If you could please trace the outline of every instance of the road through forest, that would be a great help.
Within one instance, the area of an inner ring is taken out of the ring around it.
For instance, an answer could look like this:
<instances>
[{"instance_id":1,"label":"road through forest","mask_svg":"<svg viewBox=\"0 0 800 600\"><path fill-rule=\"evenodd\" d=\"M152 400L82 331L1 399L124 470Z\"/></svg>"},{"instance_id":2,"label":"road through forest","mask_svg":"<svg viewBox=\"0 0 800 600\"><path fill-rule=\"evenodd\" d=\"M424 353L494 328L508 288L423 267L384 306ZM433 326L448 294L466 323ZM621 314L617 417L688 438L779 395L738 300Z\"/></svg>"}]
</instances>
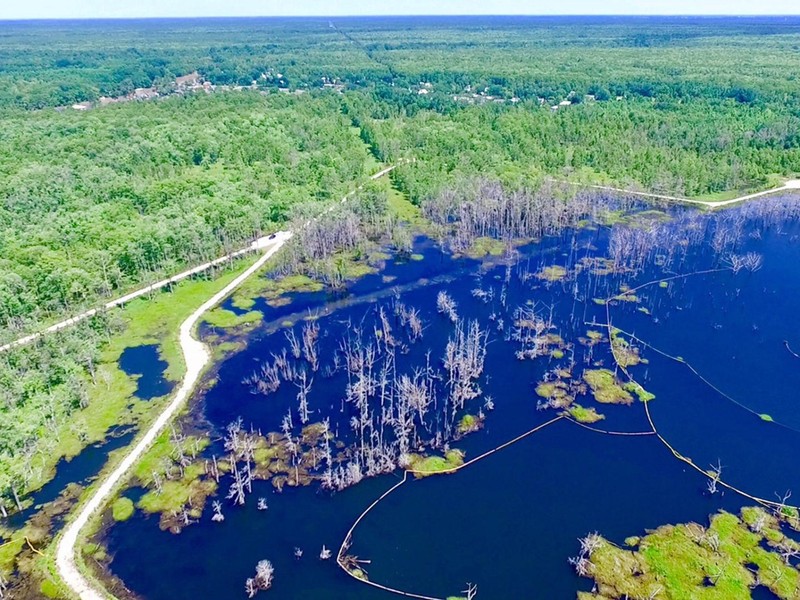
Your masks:
<instances>
[{"instance_id":1,"label":"road through forest","mask_svg":"<svg viewBox=\"0 0 800 600\"><path fill-rule=\"evenodd\" d=\"M205 345L194 338L192 334L196 325L205 313L219 304L248 278L258 270L293 237L293 231L281 231L268 238L260 238L249 247L188 271L170 279L147 287L110 303L105 307L115 307L165 285L206 269L240 254L263 248L267 251L255 263L197 309L181 324L179 339L186 366L186 371L180 387L169 404L110 474L103 479L94 493L64 530L56 548L56 567L61 578L81 600L106 600L111 596L104 590L95 588L79 569L75 560L76 545L81 531L87 524L96 511L101 510L133 466L149 448L189 398L210 358ZM58 324L44 331L13 342L8 347L29 343L48 332L65 328L96 313L96 308ZM394 164L372 175L369 179L376 180L395 170ZM343 202L356 192L352 192L343 198Z\"/></svg>"},{"instance_id":2,"label":"road through forest","mask_svg":"<svg viewBox=\"0 0 800 600\"><path fill-rule=\"evenodd\" d=\"M746 201L782 192L800 190L800 180L789 180L783 186L742 196L732 199L721 201L707 201L638 191L613 187L609 186L576 184L570 182L571 185L576 185L589 188L655 199L689 204L703 206L707 208L719 208Z\"/></svg>"}]
</instances>

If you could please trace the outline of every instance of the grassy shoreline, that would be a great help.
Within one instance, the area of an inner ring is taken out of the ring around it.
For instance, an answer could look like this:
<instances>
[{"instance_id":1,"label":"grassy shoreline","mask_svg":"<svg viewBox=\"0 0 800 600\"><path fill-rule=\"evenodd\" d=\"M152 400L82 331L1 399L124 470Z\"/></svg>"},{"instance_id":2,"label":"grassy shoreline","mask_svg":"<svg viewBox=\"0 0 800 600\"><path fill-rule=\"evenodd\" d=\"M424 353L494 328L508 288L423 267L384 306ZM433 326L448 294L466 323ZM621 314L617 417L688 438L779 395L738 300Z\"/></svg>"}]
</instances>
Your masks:
<instances>
[{"instance_id":1,"label":"grassy shoreline","mask_svg":"<svg viewBox=\"0 0 800 600\"><path fill-rule=\"evenodd\" d=\"M124 322L123 330L112 337L102 350L101 359L97 366L97 383L90 388L90 398L87 407L79 411L62 426L55 450L42 458L40 479L27 492L34 492L55 476L57 463L63 458L70 459L75 457L91 444L103 442L112 428L119 425L130 425L143 432L167 402L169 395L148 401L135 398L136 381L119 368L118 360L126 348L147 344L158 344L160 357L167 362L166 377L174 383L182 378L185 366L178 341L178 332L181 322L209 297L224 287L253 262L247 257L234 261L214 279L187 279L177 284L169 291L163 291L151 298L142 297L119 309L119 316ZM70 597L64 586L56 582L55 567L55 537L47 541L46 536L41 540L48 546L32 551L24 540L31 530L27 524L21 528L4 532L7 541L0 549L0 568L5 576L17 570L30 589L37 585L48 589L47 597L61 598ZM125 447L112 451L95 480L79 493L71 509L87 499L97 482L116 465L124 454ZM86 436L80 436L70 427L76 418L86 422ZM19 567L23 558L24 569Z\"/></svg>"}]
</instances>

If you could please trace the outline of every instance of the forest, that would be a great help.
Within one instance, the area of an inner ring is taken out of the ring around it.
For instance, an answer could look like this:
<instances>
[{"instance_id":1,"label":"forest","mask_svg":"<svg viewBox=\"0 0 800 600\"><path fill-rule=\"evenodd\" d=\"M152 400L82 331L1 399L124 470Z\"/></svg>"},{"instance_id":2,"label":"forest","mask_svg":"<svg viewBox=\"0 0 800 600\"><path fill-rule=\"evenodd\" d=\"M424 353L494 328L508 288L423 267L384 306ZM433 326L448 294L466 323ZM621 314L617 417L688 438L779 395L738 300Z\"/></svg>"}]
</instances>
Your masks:
<instances>
[{"instance_id":1,"label":"forest","mask_svg":"<svg viewBox=\"0 0 800 600\"><path fill-rule=\"evenodd\" d=\"M200 263L238 247L285 220L291 206L310 201L325 201L344 195L352 181L366 175L369 156L346 118L338 113L338 99L241 94L116 106L83 114L33 113L15 112L0 119L0 222L2 226L2 254L0 258L0 316L5 338L31 320L38 322L163 274L176 272L182 265Z\"/></svg>"},{"instance_id":2,"label":"forest","mask_svg":"<svg viewBox=\"0 0 800 600\"><path fill-rule=\"evenodd\" d=\"M713 200L746 191L766 189L800 173L800 19L472 18L254 19L4 23L0 47L0 344L152 281L242 247L255 238L312 217L359 185L382 166L396 165L388 189L366 189L354 210L306 231L314 243L293 245L281 264L285 272L302 271L330 286L341 286L348 274L338 253L360 249L356 222L365 222L397 251L410 252L412 233L387 212L387 194L411 201L427 221L444 227L458 210L447 199L473 193L478 180L530 198L545 190L560 198L567 183L598 183ZM0 510L14 512L49 478L58 459L102 438L101 424L146 421L149 408L132 418L125 406L132 386L118 384L111 369L132 329L110 313L37 345L0 354L0 420L14 424L0 430ZM175 78L196 71L213 89L176 95ZM163 344L177 330L177 316L134 339ZM160 98L99 106L100 97L118 97L153 86ZM173 376L180 370L180 360L167 356ZM93 421L105 401L109 407L101 420ZM73 103L94 102L88 110L76 110ZM310 249L321 243L330 245L316 256ZM522 235L547 229L540 223ZM7 570L0 554L0 577Z\"/></svg>"},{"instance_id":3,"label":"forest","mask_svg":"<svg viewBox=\"0 0 800 600\"><path fill-rule=\"evenodd\" d=\"M572 91L579 97L591 93L600 100L625 94L650 98L731 98L741 102L782 101L798 93L792 84L800 62L799 23L792 19L676 18L483 17L415 18L394 18L162 20L85 22L7 23L0 53L0 105L39 108L128 93L137 87L157 86L196 69L212 83L249 85L256 79L264 89L321 87L322 78L341 81L350 88L378 87L384 95L429 81L446 94L485 90L493 96L560 101Z\"/></svg>"}]
</instances>

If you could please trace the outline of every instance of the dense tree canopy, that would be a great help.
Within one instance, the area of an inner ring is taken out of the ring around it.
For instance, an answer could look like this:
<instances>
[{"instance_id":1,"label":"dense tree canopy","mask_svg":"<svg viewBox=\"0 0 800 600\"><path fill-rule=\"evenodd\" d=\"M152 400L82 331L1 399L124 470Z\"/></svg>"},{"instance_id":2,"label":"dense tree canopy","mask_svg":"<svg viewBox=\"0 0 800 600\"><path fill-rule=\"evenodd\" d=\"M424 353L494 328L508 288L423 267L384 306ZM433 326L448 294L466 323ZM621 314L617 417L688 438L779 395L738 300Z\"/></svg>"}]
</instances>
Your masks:
<instances>
[{"instance_id":1,"label":"dense tree canopy","mask_svg":"<svg viewBox=\"0 0 800 600\"><path fill-rule=\"evenodd\" d=\"M7 326L20 320L41 317L109 294L112 290L216 256L283 221L288 207L299 201L328 199L342 195L353 182L366 174L367 151L345 117L339 114L337 98L292 97L244 92L109 107L88 113L8 112L0 120L0 322Z\"/></svg>"}]
</instances>

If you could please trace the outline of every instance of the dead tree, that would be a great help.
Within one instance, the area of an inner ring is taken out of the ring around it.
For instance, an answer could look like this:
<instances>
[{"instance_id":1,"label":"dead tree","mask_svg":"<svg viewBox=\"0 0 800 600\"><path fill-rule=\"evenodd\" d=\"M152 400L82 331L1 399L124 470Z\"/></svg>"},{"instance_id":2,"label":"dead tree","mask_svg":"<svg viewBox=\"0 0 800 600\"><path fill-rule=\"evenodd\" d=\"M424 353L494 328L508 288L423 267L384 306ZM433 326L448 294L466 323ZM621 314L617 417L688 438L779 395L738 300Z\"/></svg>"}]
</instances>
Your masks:
<instances>
[{"instance_id":1,"label":"dead tree","mask_svg":"<svg viewBox=\"0 0 800 600\"><path fill-rule=\"evenodd\" d=\"M224 521L225 517L222 513L222 506L221 501L215 500L212 502L212 506L214 513L211 520L214 522L220 522Z\"/></svg>"},{"instance_id":2,"label":"dead tree","mask_svg":"<svg viewBox=\"0 0 800 600\"><path fill-rule=\"evenodd\" d=\"M478 321L470 321L467 325L461 320L457 320L454 334L447 343L443 363L448 377L447 384L450 390L449 400L453 418L456 412L464 408L466 402L479 396L481 391L476 382L483 371L486 353L487 333L481 329Z\"/></svg>"},{"instance_id":3,"label":"dead tree","mask_svg":"<svg viewBox=\"0 0 800 600\"><path fill-rule=\"evenodd\" d=\"M295 384L298 389L297 397L298 403L298 412L302 425L308 424L309 418L308 395L312 387L313 379L308 380L305 368L299 371L299 377Z\"/></svg>"},{"instance_id":4,"label":"dead tree","mask_svg":"<svg viewBox=\"0 0 800 600\"><path fill-rule=\"evenodd\" d=\"M742 255L729 254L725 260L735 274L743 270L754 272L760 270L763 265L763 255L753 252L749 252Z\"/></svg>"},{"instance_id":5,"label":"dead tree","mask_svg":"<svg viewBox=\"0 0 800 600\"><path fill-rule=\"evenodd\" d=\"M779 501L775 509L775 515L780 519L784 519L786 515L787 507L787 503L792 494L791 490L787 490L787 492L781 496L776 492L775 494Z\"/></svg>"},{"instance_id":6,"label":"dead tree","mask_svg":"<svg viewBox=\"0 0 800 600\"><path fill-rule=\"evenodd\" d=\"M446 291L442 290L437 294L437 309L439 313L444 315L454 323L458 320L457 308L457 304L449 295Z\"/></svg>"},{"instance_id":7,"label":"dead tree","mask_svg":"<svg viewBox=\"0 0 800 600\"><path fill-rule=\"evenodd\" d=\"M722 470L721 461L720 463L719 459L717 465L711 465L710 477L707 483L707 488L708 492L712 495L717 493L718 489L718 482L720 481Z\"/></svg>"},{"instance_id":8,"label":"dead tree","mask_svg":"<svg viewBox=\"0 0 800 600\"><path fill-rule=\"evenodd\" d=\"M260 590L268 590L272 585L274 574L274 569L272 563L267 560L262 560L257 563L255 577L247 579L245 583L245 590L249 598L253 598Z\"/></svg>"},{"instance_id":9,"label":"dead tree","mask_svg":"<svg viewBox=\"0 0 800 600\"><path fill-rule=\"evenodd\" d=\"M319 335L319 326L315 321L304 323L302 331L302 355L309 364L314 372L318 371L319 363L317 353L317 342Z\"/></svg>"},{"instance_id":10,"label":"dead tree","mask_svg":"<svg viewBox=\"0 0 800 600\"><path fill-rule=\"evenodd\" d=\"M236 505L244 505L246 497L246 489L251 485L250 480L245 469L239 469L235 456L232 454L230 458L231 467L234 480L231 484L227 495L227 499L232 499Z\"/></svg>"},{"instance_id":11,"label":"dead tree","mask_svg":"<svg viewBox=\"0 0 800 600\"><path fill-rule=\"evenodd\" d=\"M297 338L293 329L287 329L284 334L287 339L289 343L291 353L295 359L299 359L302 354L301 342Z\"/></svg>"}]
</instances>

